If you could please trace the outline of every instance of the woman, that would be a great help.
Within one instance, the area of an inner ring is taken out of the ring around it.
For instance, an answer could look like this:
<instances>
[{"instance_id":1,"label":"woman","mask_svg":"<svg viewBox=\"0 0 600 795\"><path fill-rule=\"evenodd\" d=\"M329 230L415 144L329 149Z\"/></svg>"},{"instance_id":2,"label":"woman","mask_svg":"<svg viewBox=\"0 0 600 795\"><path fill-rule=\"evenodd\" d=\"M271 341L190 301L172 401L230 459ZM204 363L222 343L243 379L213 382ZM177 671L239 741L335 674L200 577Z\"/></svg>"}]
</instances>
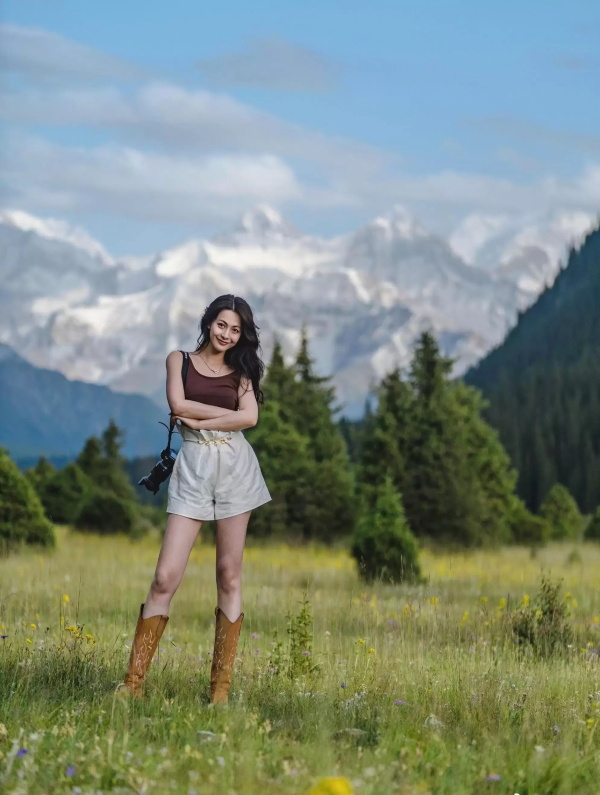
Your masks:
<instances>
[{"instance_id":1,"label":"woman","mask_svg":"<svg viewBox=\"0 0 600 795\"><path fill-rule=\"evenodd\" d=\"M241 611L241 567L247 527L252 510L271 499L253 450L241 432L256 424L262 393L259 385L265 368L258 354L260 347L257 330L250 307L243 299L223 294L208 306L200 322L200 335L196 351L190 354L185 385L182 381L182 351L172 351L167 358L167 396L173 421L178 424L183 441L176 459L169 486L167 511L168 521L154 576L146 601L141 605L127 673L118 691L140 697L143 680L167 622L170 603L182 579L191 550L203 521L216 520L216 570L217 592L216 622L210 693L211 703L227 703L233 665L244 615Z\"/></svg>"}]
</instances>

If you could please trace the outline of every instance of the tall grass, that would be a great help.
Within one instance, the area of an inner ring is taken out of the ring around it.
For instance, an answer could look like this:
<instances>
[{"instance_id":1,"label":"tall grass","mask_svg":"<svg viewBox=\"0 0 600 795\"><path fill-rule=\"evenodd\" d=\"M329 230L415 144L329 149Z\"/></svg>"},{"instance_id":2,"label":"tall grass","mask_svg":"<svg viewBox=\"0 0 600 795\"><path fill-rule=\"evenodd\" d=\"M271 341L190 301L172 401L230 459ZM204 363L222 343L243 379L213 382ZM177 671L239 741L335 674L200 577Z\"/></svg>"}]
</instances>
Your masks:
<instances>
[{"instance_id":1,"label":"tall grass","mask_svg":"<svg viewBox=\"0 0 600 795\"><path fill-rule=\"evenodd\" d=\"M597 649L600 645L600 549L556 545L533 555L522 549L422 557L427 584L410 587L375 586L367 588L358 580L352 560L345 551L248 545L244 567L244 621L230 706L219 710L208 708L208 683L214 626L214 548L196 544L184 580L173 602L170 621L147 679L147 696L140 702L115 699L112 692L124 673L137 614L153 573L160 541L86 537L60 527L57 550L45 554L30 551L0 562L0 791L11 793L271 793L305 793L324 776L346 777L355 793L511 793L548 795L597 792L600 770L600 676ZM545 659L512 642L509 616L535 599L541 573L563 581L561 597L567 606L574 641L561 653Z\"/></svg>"}]
</instances>

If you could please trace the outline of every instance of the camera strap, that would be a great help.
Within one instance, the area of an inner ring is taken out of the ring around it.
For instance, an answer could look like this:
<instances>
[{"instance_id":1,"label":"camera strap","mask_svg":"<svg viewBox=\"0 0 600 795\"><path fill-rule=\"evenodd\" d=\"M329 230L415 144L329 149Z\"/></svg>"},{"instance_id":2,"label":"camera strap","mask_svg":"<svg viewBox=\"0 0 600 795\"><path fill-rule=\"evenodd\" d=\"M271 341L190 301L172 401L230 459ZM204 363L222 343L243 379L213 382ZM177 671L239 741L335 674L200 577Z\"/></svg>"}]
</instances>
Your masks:
<instances>
[{"instance_id":1,"label":"camera strap","mask_svg":"<svg viewBox=\"0 0 600 795\"><path fill-rule=\"evenodd\" d=\"M184 351L180 351L183 357L181 374L182 378L182 383L185 391L185 386L187 374L189 366L189 356L188 352ZM172 436L174 429L174 421L172 417L171 418L168 431L168 437L167 446L164 451L167 455L171 452L171 442Z\"/></svg>"}]
</instances>

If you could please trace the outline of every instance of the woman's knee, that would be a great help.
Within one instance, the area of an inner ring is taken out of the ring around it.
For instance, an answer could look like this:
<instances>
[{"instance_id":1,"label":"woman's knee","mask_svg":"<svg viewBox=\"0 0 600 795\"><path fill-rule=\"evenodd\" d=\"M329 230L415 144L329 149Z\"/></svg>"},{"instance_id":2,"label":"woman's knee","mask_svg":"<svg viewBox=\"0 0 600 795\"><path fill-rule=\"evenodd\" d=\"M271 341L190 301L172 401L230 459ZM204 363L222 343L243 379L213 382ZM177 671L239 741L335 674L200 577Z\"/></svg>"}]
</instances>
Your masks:
<instances>
[{"instance_id":1,"label":"woman's knee","mask_svg":"<svg viewBox=\"0 0 600 795\"><path fill-rule=\"evenodd\" d=\"M156 570L152 583L152 590L156 593L163 594L173 594L177 588L179 583L179 577L177 573L171 570L162 568Z\"/></svg>"},{"instance_id":2,"label":"woman's knee","mask_svg":"<svg viewBox=\"0 0 600 795\"><path fill-rule=\"evenodd\" d=\"M217 587L222 591L228 593L236 592L240 588L241 576L241 572L239 567L227 561L222 561L217 564L216 571Z\"/></svg>"}]
</instances>

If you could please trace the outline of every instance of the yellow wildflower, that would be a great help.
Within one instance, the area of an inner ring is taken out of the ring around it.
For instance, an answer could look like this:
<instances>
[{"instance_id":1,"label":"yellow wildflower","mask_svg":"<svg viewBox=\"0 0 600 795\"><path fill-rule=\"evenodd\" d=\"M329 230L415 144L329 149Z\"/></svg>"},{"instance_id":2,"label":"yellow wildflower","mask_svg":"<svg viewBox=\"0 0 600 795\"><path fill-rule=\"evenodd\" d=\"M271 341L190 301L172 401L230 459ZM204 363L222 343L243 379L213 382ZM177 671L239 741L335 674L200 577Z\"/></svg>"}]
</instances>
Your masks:
<instances>
[{"instance_id":1,"label":"yellow wildflower","mask_svg":"<svg viewBox=\"0 0 600 795\"><path fill-rule=\"evenodd\" d=\"M356 642L361 645L363 645L365 642L363 638L358 638Z\"/></svg>"},{"instance_id":2,"label":"yellow wildflower","mask_svg":"<svg viewBox=\"0 0 600 795\"><path fill-rule=\"evenodd\" d=\"M486 596L481 596L480 599L481 602L485 604L486 603L488 602L488 597Z\"/></svg>"},{"instance_id":3,"label":"yellow wildflower","mask_svg":"<svg viewBox=\"0 0 600 795\"><path fill-rule=\"evenodd\" d=\"M318 782L314 787L309 790L308 795L352 795L353 790L349 780L344 777L325 777Z\"/></svg>"},{"instance_id":4,"label":"yellow wildflower","mask_svg":"<svg viewBox=\"0 0 600 795\"><path fill-rule=\"evenodd\" d=\"M433 605L437 605L439 602L439 598L436 596L432 596L434 597L430 597L429 602Z\"/></svg>"},{"instance_id":5,"label":"yellow wildflower","mask_svg":"<svg viewBox=\"0 0 600 795\"><path fill-rule=\"evenodd\" d=\"M369 654L373 654L375 653L375 649L373 648L369 648L368 652Z\"/></svg>"},{"instance_id":6,"label":"yellow wildflower","mask_svg":"<svg viewBox=\"0 0 600 795\"><path fill-rule=\"evenodd\" d=\"M37 627L35 623L32 623L29 625L31 629L37 629Z\"/></svg>"},{"instance_id":7,"label":"yellow wildflower","mask_svg":"<svg viewBox=\"0 0 600 795\"><path fill-rule=\"evenodd\" d=\"M530 601L530 599L529 595L525 594L522 599L522 602L523 606L528 606Z\"/></svg>"},{"instance_id":8,"label":"yellow wildflower","mask_svg":"<svg viewBox=\"0 0 600 795\"><path fill-rule=\"evenodd\" d=\"M64 594L62 598L63 601L65 602L69 602L70 600L70 598L68 594Z\"/></svg>"},{"instance_id":9,"label":"yellow wildflower","mask_svg":"<svg viewBox=\"0 0 600 795\"><path fill-rule=\"evenodd\" d=\"M27 643L32 643L32 639L28 638L26 640Z\"/></svg>"}]
</instances>

